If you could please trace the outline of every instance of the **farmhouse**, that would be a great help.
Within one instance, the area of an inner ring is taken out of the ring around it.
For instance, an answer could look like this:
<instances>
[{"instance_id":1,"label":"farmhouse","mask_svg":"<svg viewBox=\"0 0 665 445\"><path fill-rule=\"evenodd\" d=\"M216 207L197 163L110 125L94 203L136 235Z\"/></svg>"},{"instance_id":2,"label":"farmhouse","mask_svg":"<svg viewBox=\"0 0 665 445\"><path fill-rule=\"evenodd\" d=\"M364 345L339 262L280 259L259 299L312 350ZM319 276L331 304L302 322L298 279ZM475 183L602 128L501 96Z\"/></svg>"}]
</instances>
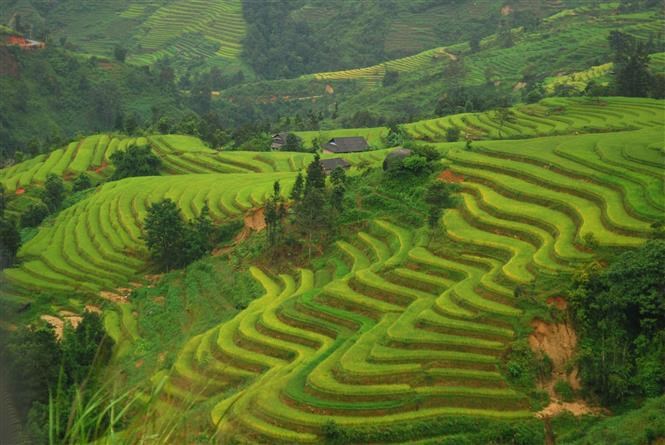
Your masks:
<instances>
[{"instance_id":1,"label":"farmhouse","mask_svg":"<svg viewBox=\"0 0 665 445\"><path fill-rule=\"evenodd\" d=\"M329 174L338 167L345 169L352 167L350 163L344 159L340 158L332 158L330 159L325 159L320 161L324 171L324 173Z\"/></svg>"},{"instance_id":2,"label":"farmhouse","mask_svg":"<svg viewBox=\"0 0 665 445\"><path fill-rule=\"evenodd\" d=\"M398 148L391 151L386 157L383 162L383 170L388 170L391 164L391 163L400 161L408 157L413 153L412 150L403 148Z\"/></svg>"},{"instance_id":3,"label":"farmhouse","mask_svg":"<svg viewBox=\"0 0 665 445\"><path fill-rule=\"evenodd\" d=\"M11 35L6 37L5 41L6 45L17 46L24 50L31 50L42 49L46 46L44 42L34 41L36 40L25 39L24 37L16 35Z\"/></svg>"},{"instance_id":4,"label":"farmhouse","mask_svg":"<svg viewBox=\"0 0 665 445\"><path fill-rule=\"evenodd\" d=\"M332 139L323 146L323 153L350 153L367 151L369 148L367 141L362 137L338 137Z\"/></svg>"},{"instance_id":5,"label":"farmhouse","mask_svg":"<svg viewBox=\"0 0 665 445\"><path fill-rule=\"evenodd\" d=\"M284 132L280 133L274 134L272 136L272 141L271 148L274 150L281 150L285 144L286 144L287 140L288 133Z\"/></svg>"}]
</instances>

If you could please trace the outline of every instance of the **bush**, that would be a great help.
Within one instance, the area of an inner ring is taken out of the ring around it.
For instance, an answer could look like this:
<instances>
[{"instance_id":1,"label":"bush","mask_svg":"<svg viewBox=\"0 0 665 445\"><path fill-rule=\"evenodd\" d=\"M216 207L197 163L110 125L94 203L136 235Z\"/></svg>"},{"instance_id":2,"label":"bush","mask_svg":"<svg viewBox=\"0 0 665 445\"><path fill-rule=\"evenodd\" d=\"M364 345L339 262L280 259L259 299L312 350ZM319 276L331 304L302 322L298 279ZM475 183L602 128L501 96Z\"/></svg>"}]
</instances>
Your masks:
<instances>
[{"instance_id":1,"label":"bush","mask_svg":"<svg viewBox=\"0 0 665 445\"><path fill-rule=\"evenodd\" d=\"M447 129L446 130L446 141L450 142L454 142L458 141L461 133L460 129L456 127L452 127Z\"/></svg>"},{"instance_id":2,"label":"bush","mask_svg":"<svg viewBox=\"0 0 665 445\"><path fill-rule=\"evenodd\" d=\"M161 166L161 160L155 155L151 151L150 147L146 146L142 147L133 146L124 151L117 151L111 156L111 160L115 166L115 170L110 180L117 180L129 177L148 176L154 176L159 175L159 169Z\"/></svg>"},{"instance_id":3,"label":"bush","mask_svg":"<svg viewBox=\"0 0 665 445\"><path fill-rule=\"evenodd\" d=\"M567 402L571 402L574 398L574 392L572 388L568 382L564 380L560 379L555 383L554 388L555 392L560 396L563 401Z\"/></svg>"},{"instance_id":4,"label":"bush","mask_svg":"<svg viewBox=\"0 0 665 445\"><path fill-rule=\"evenodd\" d=\"M20 224L22 228L29 227L35 227L39 225L49 214L49 208L42 202L40 201L30 205L25 212L21 215Z\"/></svg>"},{"instance_id":5,"label":"bush","mask_svg":"<svg viewBox=\"0 0 665 445\"><path fill-rule=\"evenodd\" d=\"M92 184L89 176L85 173L81 173L75 180L73 183L72 190L74 192L76 192L88 189L88 188L92 187Z\"/></svg>"}]
</instances>

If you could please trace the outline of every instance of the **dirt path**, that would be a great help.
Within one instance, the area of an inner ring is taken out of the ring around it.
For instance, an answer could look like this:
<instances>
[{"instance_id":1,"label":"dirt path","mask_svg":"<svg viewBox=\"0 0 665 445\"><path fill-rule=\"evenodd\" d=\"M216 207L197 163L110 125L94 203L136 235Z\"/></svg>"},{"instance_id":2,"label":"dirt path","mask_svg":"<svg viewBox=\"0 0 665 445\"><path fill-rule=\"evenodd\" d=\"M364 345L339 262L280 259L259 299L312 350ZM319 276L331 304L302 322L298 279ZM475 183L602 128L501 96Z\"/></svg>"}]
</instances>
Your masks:
<instances>
[{"instance_id":1,"label":"dirt path","mask_svg":"<svg viewBox=\"0 0 665 445\"><path fill-rule=\"evenodd\" d=\"M562 401L553 386L560 380L566 381L575 392L581 388L581 383L578 370L576 367L567 373L567 365L573 359L577 345L577 336L570 323L547 323L539 319L534 319L531 324L534 330L528 339L532 351L546 354L552 360L552 376L547 381L541 382L539 386L550 395L550 404L535 415L540 418L547 419L555 416L565 411L569 412L576 416L587 414L600 413L599 409L588 405L586 401L579 399L568 402ZM560 309L566 309L566 302L560 296L547 301Z\"/></svg>"}]
</instances>

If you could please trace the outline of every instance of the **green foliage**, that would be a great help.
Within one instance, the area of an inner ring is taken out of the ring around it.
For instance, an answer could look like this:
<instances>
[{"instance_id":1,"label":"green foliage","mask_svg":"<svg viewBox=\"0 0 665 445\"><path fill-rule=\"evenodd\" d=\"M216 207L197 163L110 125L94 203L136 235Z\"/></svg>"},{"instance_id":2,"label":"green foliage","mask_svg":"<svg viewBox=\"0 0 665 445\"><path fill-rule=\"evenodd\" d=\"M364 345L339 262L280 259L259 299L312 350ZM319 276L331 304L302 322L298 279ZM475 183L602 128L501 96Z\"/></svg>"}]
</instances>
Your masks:
<instances>
[{"instance_id":1,"label":"green foliage","mask_svg":"<svg viewBox=\"0 0 665 445\"><path fill-rule=\"evenodd\" d=\"M0 218L0 270L13 265L15 261L16 256L21 244L21 238L14 222L1 215Z\"/></svg>"},{"instance_id":2,"label":"green foliage","mask_svg":"<svg viewBox=\"0 0 665 445\"><path fill-rule=\"evenodd\" d=\"M294 183L294 185L289 196L291 200L297 203L302 200L303 195L304 191L304 179L303 174L299 172Z\"/></svg>"},{"instance_id":3,"label":"green foliage","mask_svg":"<svg viewBox=\"0 0 665 445\"><path fill-rule=\"evenodd\" d=\"M288 133L286 139L284 146L282 147L282 151L287 151L298 152L303 151L304 148L300 137L293 133Z\"/></svg>"},{"instance_id":4,"label":"green foliage","mask_svg":"<svg viewBox=\"0 0 665 445\"><path fill-rule=\"evenodd\" d=\"M454 142L458 141L461 133L460 129L456 127L454 127L446 129L446 141L450 142Z\"/></svg>"},{"instance_id":5,"label":"green foliage","mask_svg":"<svg viewBox=\"0 0 665 445\"><path fill-rule=\"evenodd\" d=\"M164 199L151 205L147 210L147 214L144 222L145 232L145 240L152 259L156 265L165 270L182 267L200 258L209 252L211 248L212 226L208 213L208 209L206 205L194 222L186 224L176 204L169 199Z\"/></svg>"},{"instance_id":6,"label":"green foliage","mask_svg":"<svg viewBox=\"0 0 665 445\"><path fill-rule=\"evenodd\" d=\"M99 315L86 311L79 326L75 329L68 324L65 328L62 340L58 342L51 327L23 328L9 336L3 354L7 359L12 387L16 389L16 395L19 407L28 419L28 437L40 443L69 443L76 443L65 439L66 427L71 422L72 408L78 398L85 398L95 391L98 374L97 370L106 365L110 357L111 345L106 335Z\"/></svg>"},{"instance_id":7,"label":"green foliage","mask_svg":"<svg viewBox=\"0 0 665 445\"><path fill-rule=\"evenodd\" d=\"M28 207L21 215L20 222L21 228L32 227L37 227L49 214L49 208L41 201L36 201L28 206Z\"/></svg>"},{"instance_id":8,"label":"green foliage","mask_svg":"<svg viewBox=\"0 0 665 445\"><path fill-rule=\"evenodd\" d=\"M264 209L264 215L266 226L269 247L273 248L282 241L284 234L283 220L286 216L286 207L281 194L281 189L279 181L275 181L273 188L273 195L266 203Z\"/></svg>"},{"instance_id":9,"label":"green foliage","mask_svg":"<svg viewBox=\"0 0 665 445\"><path fill-rule=\"evenodd\" d=\"M179 210L175 203L169 199L165 199L151 205L148 209L144 224L145 230L145 240L153 261L161 267L167 270L179 267L182 263L183 259L180 255L183 249L182 244L184 240L185 226Z\"/></svg>"},{"instance_id":10,"label":"green foliage","mask_svg":"<svg viewBox=\"0 0 665 445\"><path fill-rule=\"evenodd\" d=\"M488 419L479 419L470 417L445 417L428 420L396 423L386 427L365 427L341 428L337 425L329 422L324 425L324 437L334 443L372 443L401 442L439 435L446 435L441 443L448 445L459 445L463 444L480 445L492 444L497 445L541 445L544 441L542 423L537 419L520 421L499 421ZM335 442L335 440L344 441L346 442Z\"/></svg>"},{"instance_id":11,"label":"green foliage","mask_svg":"<svg viewBox=\"0 0 665 445\"><path fill-rule=\"evenodd\" d=\"M636 97L648 97L651 89L653 80L649 70L649 60L648 49L645 43L639 41L634 37L618 31L611 31L609 38L610 46L614 52L615 86L616 93L621 96Z\"/></svg>"},{"instance_id":12,"label":"green foliage","mask_svg":"<svg viewBox=\"0 0 665 445\"><path fill-rule=\"evenodd\" d=\"M504 368L509 381L523 390L532 391L539 380L543 380L548 379L552 371L552 364L550 359L545 355L539 355L533 352L526 340L520 340L512 343Z\"/></svg>"},{"instance_id":13,"label":"green foliage","mask_svg":"<svg viewBox=\"0 0 665 445\"><path fill-rule=\"evenodd\" d=\"M48 208L51 213L56 212L60 207L64 198L65 188L61 178L53 174L49 174L44 184L44 189L42 197L43 202Z\"/></svg>"},{"instance_id":14,"label":"green foliage","mask_svg":"<svg viewBox=\"0 0 665 445\"><path fill-rule=\"evenodd\" d=\"M424 197L425 201L429 207L428 223L431 229L437 227L444 209L452 208L457 205L457 201L451 194L457 191L456 186L437 180L435 180L427 187Z\"/></svg>"},{"instance_id":15,"label":"green foliage","mask_svg":"<svg viewBox=\"0 0 665 445\"><path fill-rule=\"evenodd\" d=\"M72 185L72 192L76 192L88 189L93 186L92 185L89 175L85 173L81 173L74 181Z\"/></svg>"},{"instance_id":16,"label":"green foliage","mask_svg":"<svg viewBox=\"0 0 665 445\"><path fill-rule=\"evenodd\" d=\"M233 221L226 223L220 225L217 229L213 235L213 244L226 243L232 240L236 235L244 226L244 222L241 220L233 220Z\"/></svg>"},{"instance_id":17,"label":"green foliage","mask_svg":"<svg viewBox=\"0 0 665 445\"><path fill-rule=\"evenodd\" d=\"M571 307L581 336L579 360L582 378L588 389L607 403L618 403L633 395L653 396L662 393L665 383L663 366L665 350L665 309L662 291L664 284L662 272L665 268L665 241L656 240L647 242L641 249L623 254L605 270L595 270L578 276L571 292Z\"/></svg>"},{"instance_id":18,"label":"green foliage","mask_svg":"<svg viewBox=\"0 0 665 445\"><path fill-rule=\"evenodd\" d=\"M566 380L560 379L555 383L554 388L555 391L564 402L572 402L574 398L574 392L571 386Z\"/></svg>"},{"instance_id":19,"label":"green foliage","mask_svg":"<svg viewBox=\"0 0 665 445\"><path fill-rule=\"evenodd\" d=\"M660 439L665 436L665 395L655 398L645 400L643 405L635 409L622 412L615 412L613 416L593 417L588 416L578 417L570 415L558 416L552 420L552 425L557 438L557 444L568 445L634 445L657 444Z\"/></svg>"},{"instance_id":20,"label":"green foliage","mask_svg":"<svg viewBox=\"0 0 665 445\"><path fill-rule=\"evenodd\" d=\"M115 166L115 170L110 180L117 180L129 177L146 176L154 176L159 175L159 169L161 166L161 161L156 155L152 153L151 148L147 146L140 147L136 146L132 146L125 151L117 151L111 155L111 160Z\"/></svg>"}]
</instances>

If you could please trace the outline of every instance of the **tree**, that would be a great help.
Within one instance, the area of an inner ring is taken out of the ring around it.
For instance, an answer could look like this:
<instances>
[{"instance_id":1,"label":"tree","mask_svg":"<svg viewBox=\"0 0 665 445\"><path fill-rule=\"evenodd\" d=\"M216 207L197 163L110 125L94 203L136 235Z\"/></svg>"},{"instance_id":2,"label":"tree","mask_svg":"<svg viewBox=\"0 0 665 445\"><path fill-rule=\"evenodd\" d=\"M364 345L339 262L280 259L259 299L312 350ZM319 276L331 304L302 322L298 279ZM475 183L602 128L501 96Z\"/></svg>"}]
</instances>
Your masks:
<instances>
[{"instance_id":1,"label":"tree","mask_svg":"<svg viewBox=\"0 0 665 445\"><path fill-rule=\"evenodd\" d=\"M21 237L14 223L3 216L0 216L0 270L13 265L18 251L21 244Z\"/></svg>"},{"instance_id":2,"label":"tree","mask_svg":"<svg viewBox=\"0 0 665 445\"><path fill-rule=\"evenodd\" d=\"M114 48L114 57L118 62L123 63L125 62L128 51L127 49L117 44Z\"/></svg>"},{"instance_id":3,"label":"tree","mask_svg":"<svg viewBox=\"0 0 665 445\"><path fill-rule=\"evenodd\" d=\"M276 246L280 241L283 235L283 220L286 215L286 210L281 193L281 187L279 181L275 181L273 188L273 194L266 204L264 212L264 216L266 225L269 246L272 247Z\"/></svg>"},{"instance_id":4,"label":"tree","mask_svg":"<svg viewBox=\"0 0 665 445\"><path fill-rule=\"evenodd\" d=\"M382 87L387 87L393 85L397 83L399 79L399 72L397 71L386 71L383 78L382 83Z\"/></svg>"},{"instance_id":5,"label":"tree","mask_svg":"<svg viewBox=\"0 0 665 445\"><path fill-rule=\"evenodd\" d=\"M290 194L290 199L297 203L298 203L302 200L304 192L304 179L302 173L299 172L294 183L294 185Z\"/></svg>"},{"instance_id":6,"label":"tree","mask_svg":"<svg viewBox=\"0 0 665 445\"><path fill-rule=\"evenodd\" d=\"M456 127L451 127L446 129L446 140L449 142L454 142L458 141L461 133L460 129Z\"/></svg>"},{"instance_id":7,"label":"tree","mask_svg":"<svg viewBox=\"0 0 665 445\"><path fill-rule=\"evenodd\" d=\"M85 311L79 324L75 329L69 324L65 329L61 345L64 367L70 382L80 384L89 377L94 364L100 366L106 364L111 356L112 344L105 331L101 317L96 313Z\"/></svg>"},{"instance_id":8,"label":"tree","mask_svg":"<svg viewBox=\"0 0 665 445\"><path fill-rule=\"evenodd\" d=\"M409 138L408 134L402 126L397 124L396 122L391 122L388 127L388 134L385 140L386 146L391 147L399 146L405 143Z\"/></svg>"},{"instance_id":9,"label":"tree","mask_svg":"<svg viewBox=\"0 0 665 445\"><path fill-rule=\"evenodd\" d=\"M50 388L54 388L58 381L59 367L62 358L61 351L51 327L40 327L33 330L25 326L9 336L3 356L3 363L7 364L11 376L14 382L21 384L11 385L17 389L18 406L29 407L34 401L47 402Z\"/></svg>"},{"instance_id":10,"label":"tree","mask_svg":"<svg viewBox=\"0 0 665 445\"><path fill-rule=\"evenodd\" d=\"M346 174L344 169L338 166L332 172L330 176L331 181L332 185L331 198L331 205L333 210L338 214L342 212L343 208L343 202L346 191Z\"/></svg>"},{"instance_id":11,"label":"tree","mask_svg":"<svg viewBox=\"0 0 665 445\"><path fill-rule=\"evenodd\" d=\"M325 190L325 174L321 163L319 154L318 153L314 155L314 160L308 165L304 191L305 196L314 189Z\"/></svg>"},{"instance_id":12,"label":"tree","mask_svg":"<svg viewBox=\"0 0 665 445\"><path fill-rule=\"evenodd\" d=\"M311 258L311 254L314 241L318 239L323 231L329 228L330 220L330 213L329 200L326 195L325 182L325 175L321 164L319 155L315 154L314 160L308 165L302 200L295 207L295 224L298 228L303 236L307 240L308 254L308 258Z\"/></svg>"},{"instance_id":13,"label":"tree","mask_svg":"<svg viewBox=\"0 0 665 445\"><path fill-rule=\"evenodd\" d=\"M296 135L292 133L288 133L284 146L282 147L282 151L289 151L298 152L302 151L302 140Z\"/></svg>"},{"instance_id":14,"label":"tree","mask_svg":"<svg viewBox=\"0 0 665 445\"><path fill-rule=\"evenodd\" d=\"M154 176L159 175L159 169L161 166L161 161L157 156L153 154L149 146L141 147L133 146L124 151L117 151L111 155L111 160L116 168L111 178L112 181L122 179L127 177L148 176Z\"/></svg>"},{"instance_id":15,"label":"tree","mask_svg":"<svg viewBox=\"0 0 665 445\"><path fill-rule=\"evenodd\" d=\"M81 173L75 180L73 183L72 190L74 192L76 192L88 189L92 187L92 184L89 176L85 173Z\"/></svg>"},{"instance_id":16,"label":"tree","mask_svg":"<svg viewBox=\"0 0 665 445\"><path fill-rule=\"evenodd\" d=\"M186 229L179 210L175 203L169 199L164 199L149 206L147 210L147 215L144 222L145 232L145 240L152 259L156 263L161 267L167 270L178 267L183 263L181 255L183 248L183 243L184 233Z\"/></svg>"},{"instance_id":17,"label":"tree","mask_svg":"<svg viewBox=\"0 0 665 445\"><path fill-rule=\"evenodd\" d=\"M428 223L431 229L438 226L441 217L444 209L451 208L456 206L456 201L452 195L452 193L457 189L451 185L438 180L436 180L430 184L425 193L425 201L428 205L429 209L428 216Z\"/></svg>"},{"instance_id":18,"label":"tree","mask_svg":"<svg viewBox=\"0 0 665 445\"><path fill-rule=\"evenodd\" d=\"M432 169L431 163L424 157L417 154L414 154L403 159L401 169L402 170L415 176L419 176L425 174L430 173Z\"/></svg>"},{"instance_id":19,"label":"tree","mask_svg":"<svg viewBox=\"0 0 665 445\"><path fill-rule=\"evenodd\" d=\"M184 266L203 257L212 250L212 240L214 227L211 219L209 215L209 208L206 202L197 218L186 225L182 242L183 248L181 265Z\"/></svg>"},{"instance_id":20,"label":"tree","mask_svg":"<svg viewBox=\"0 0 665 445\"><path fill-rule=\"evenodd\" d=\"M662 394L665 387L665 277L662 272L665 268L665 240L651 240L638 250L626 252L604 270L597 263L584 270L575 277L569 297L570 306L580 338L578 359L582 379L588 389L606 403L620 403L630 396L654 396Z\"/></svg>"},{"instance_id":21,"label":"tree","mask_svg":"<svg viewBox=\"0 0 665 445\"><path fill-rule=\"evenodd\" d=\"M209 212L207 204L203 207L201 212L195 220L185 223L176 204L169 199L164 199L149 206L147 215L144 221L145 233L144 238L153 262L166 271L176 268L182 267L202 257L210 251L212 247L213 226L209 216Z\"/></svg>"},{"instance_id":22,"label":"tree","mask_svg":"<svg viewBox=\"0 0 665 445\"><path fill-rule=\"evenodd\" d=\"M60 177L53 174L49 174L46 179L45 184L44 182L43 200L51 213L56 212L62 203L65 189L62 179Z\"/></svg>"},{"instance_id":23,"label":"tree","mask_svg":"<svg viewBox=\"0 0 665 445\"><path fill-rule=\"evenodd\" d=\"M47 206L41 201L37 201L29 205L27 209L21 214L20 220L20 224L22 228L31 227L35 227L39 225L49 214L49 210Z\"/></svg>"}]
</instances>

